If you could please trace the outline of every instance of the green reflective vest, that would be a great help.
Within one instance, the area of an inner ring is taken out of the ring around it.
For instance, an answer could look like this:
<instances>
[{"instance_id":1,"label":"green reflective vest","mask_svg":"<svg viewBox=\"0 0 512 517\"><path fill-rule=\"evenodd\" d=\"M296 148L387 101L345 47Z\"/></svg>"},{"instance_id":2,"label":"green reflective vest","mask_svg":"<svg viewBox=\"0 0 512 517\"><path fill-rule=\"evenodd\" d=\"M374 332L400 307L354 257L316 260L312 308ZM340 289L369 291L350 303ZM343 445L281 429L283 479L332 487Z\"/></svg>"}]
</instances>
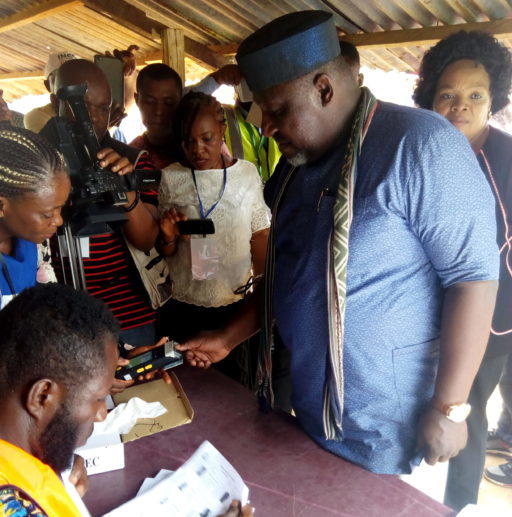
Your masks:
<instances>
[{"instance_id":1,"label":"green reflective vest","mask_svg":"<svg viewBox=\"0 0 512 517\"><path fill-rule=\"evenodd\" d=\"M255 126L247 122L240 109L229 106L224 106L225 117L227 126L225 136L226 143L231 152L234 157L247 160L253 163L257 168L263 181L266 182L270 177L274 171L281 157L281 154L277 144L273 138L268 138L260 134L259 129Z\"/></svg>"}]
</instances>

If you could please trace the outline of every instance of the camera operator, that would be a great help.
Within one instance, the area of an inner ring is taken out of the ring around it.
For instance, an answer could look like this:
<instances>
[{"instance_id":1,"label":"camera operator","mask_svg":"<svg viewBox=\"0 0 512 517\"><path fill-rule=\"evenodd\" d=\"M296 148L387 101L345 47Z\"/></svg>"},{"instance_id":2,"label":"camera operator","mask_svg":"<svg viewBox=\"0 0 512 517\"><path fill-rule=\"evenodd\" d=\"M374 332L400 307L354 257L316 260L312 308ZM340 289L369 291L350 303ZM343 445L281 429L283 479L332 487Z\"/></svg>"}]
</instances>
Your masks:
<instances>
[{"instance_id":1,"label":"camera operator","mask_svg":"<svg viewBox=\"0 0 512 517\"><path fill-rule=\"evenodd\" d=\"M154 327L155 315L126 245L125 238L138 249L147 250L151 248L156 236L146 230L156 214L156 194L147 193L129 192L125 209L128 220L117 227L113 232L89 237L89 256L85 255L83 259L87 290L91 294L107 303L120 323L122 340L133 345L147 345L155 341ZM85 101L101 150L98 154L101 166L119 174L127 174L133 172L135 165L138 170L150 170L154 169L146 154L112 138L108 132L112 101L110 88L107 78L99 67L86 59L69 60L61 66L55 74L55 91L64 86L87 84L87 91ZM56 95L52 94L52 102L57 113L59 109L59 102ZM69 110L64 116L73 118Z\"/></svg>"}]
</instances>

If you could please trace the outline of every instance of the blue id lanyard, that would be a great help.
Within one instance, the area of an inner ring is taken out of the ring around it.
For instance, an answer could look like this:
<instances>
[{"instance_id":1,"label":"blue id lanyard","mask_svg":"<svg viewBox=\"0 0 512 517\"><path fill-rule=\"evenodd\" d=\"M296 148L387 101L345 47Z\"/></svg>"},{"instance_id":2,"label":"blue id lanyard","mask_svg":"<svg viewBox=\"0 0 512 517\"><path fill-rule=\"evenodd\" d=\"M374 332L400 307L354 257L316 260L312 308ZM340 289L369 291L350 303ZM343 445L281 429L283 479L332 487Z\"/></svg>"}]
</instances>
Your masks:
<instances>
[{"instance_id":1,"label":"blue id lanyard","mask_svg":"<svg viewBox=\"0 0 512 517\"><path fill-rule=\"evenodd\" d=\"M191 169L193 179L196 190L198 200L199 204L200 214L201 219L206 219L214 210L223 197L226 188L227 180L227 170L224 165L223 181L223 185L222 190L218 199L210 208L205 214L204 210L204 206L200 196L196 178L195 171L194 169Z\"/></svg>"}]
</instances>

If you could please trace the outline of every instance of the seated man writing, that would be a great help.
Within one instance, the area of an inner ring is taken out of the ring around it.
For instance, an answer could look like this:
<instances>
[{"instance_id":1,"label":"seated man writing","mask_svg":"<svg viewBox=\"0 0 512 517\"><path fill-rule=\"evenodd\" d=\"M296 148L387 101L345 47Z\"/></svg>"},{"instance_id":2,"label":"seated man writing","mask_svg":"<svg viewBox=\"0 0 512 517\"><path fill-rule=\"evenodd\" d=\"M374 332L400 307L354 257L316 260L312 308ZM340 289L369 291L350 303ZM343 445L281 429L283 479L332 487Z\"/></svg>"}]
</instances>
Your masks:
<instances>
[{"instance_id":1,"label":"seated man writing","mask_svg":"<svg viewBox=\"0 0 512 517\"><path fill-rule=\"evenodd\" d=\"M86 294L58 284L44 284L25 290L0 312L0 353L2 357L0 368L0 399L3 409L0 418L0 515L32 516L45 517L80 516L80 513L66 491L58 475L72 464L74 450L85 443L92 431L94 422L103 420L106 415L105 397L110 390L117 361L117 343L118 325L106 305Z\"/></svg>"},{"instance_id":2,"label":"seated man writing","mask_svg":"<svg viewBox=\"0 0 512 517\"><path fill-rule=\"evenodd\" d=\"M81 517L81 513L65 489L59 475L72 464L74 450L85 443L92 431L94 422L102 421L106 415L105 398L111 388L118 357L117 344L119 326L106 304L89 295L61 284L41 284L22 292L0 312L0 356L0 403L3 409L0 416L0 516L36 517ZM253 511L250 507L243 508L234 500L225 517L250 517Z\"/></svg>"}]
</instances>

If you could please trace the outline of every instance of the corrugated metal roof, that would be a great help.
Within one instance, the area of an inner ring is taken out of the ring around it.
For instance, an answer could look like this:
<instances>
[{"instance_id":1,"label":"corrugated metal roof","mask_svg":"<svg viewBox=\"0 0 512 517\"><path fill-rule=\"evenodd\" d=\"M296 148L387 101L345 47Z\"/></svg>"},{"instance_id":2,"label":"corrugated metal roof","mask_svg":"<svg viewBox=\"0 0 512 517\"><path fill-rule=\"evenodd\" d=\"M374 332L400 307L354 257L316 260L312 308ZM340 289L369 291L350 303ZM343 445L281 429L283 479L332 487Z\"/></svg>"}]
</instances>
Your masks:
<instances>
[{"instance_id":1,"label":"corrugated metal roof","mask_svg":"<svg viewBox=\"0 0 512 517\"><path fill-rule=\"evenodd\" d=\"M202 44L212 46L237 44L256 29L278 16L288 12L312 9L322 9L332 12L341 34L365 33L487 21L512 17L511 1L502 0L354 0L114 0L112 4L138 8L152 18L166 25L181 27L187 37ZM159 40L146 32L133 30L84 5L79 5L0 34L0 85L9 100L27 93L44 93L44 87L36 72L42 70L50 52L70 51L82 57L91 58L94 54L135 44L141 48L141 56L154 56L160 49ZM404 47L384 48L361 48L362 64L386 70L397 70L413 72L417 69L425 49L417 44ZM0 0L0 20L31 6L52 3L58 0ZM14 80L5 80L5 73L24 73L32 76ZM188 71L193 72L193 62L188 59ZM101 2L107 0L83 0Z\"/></svg>"}]
</instances>

